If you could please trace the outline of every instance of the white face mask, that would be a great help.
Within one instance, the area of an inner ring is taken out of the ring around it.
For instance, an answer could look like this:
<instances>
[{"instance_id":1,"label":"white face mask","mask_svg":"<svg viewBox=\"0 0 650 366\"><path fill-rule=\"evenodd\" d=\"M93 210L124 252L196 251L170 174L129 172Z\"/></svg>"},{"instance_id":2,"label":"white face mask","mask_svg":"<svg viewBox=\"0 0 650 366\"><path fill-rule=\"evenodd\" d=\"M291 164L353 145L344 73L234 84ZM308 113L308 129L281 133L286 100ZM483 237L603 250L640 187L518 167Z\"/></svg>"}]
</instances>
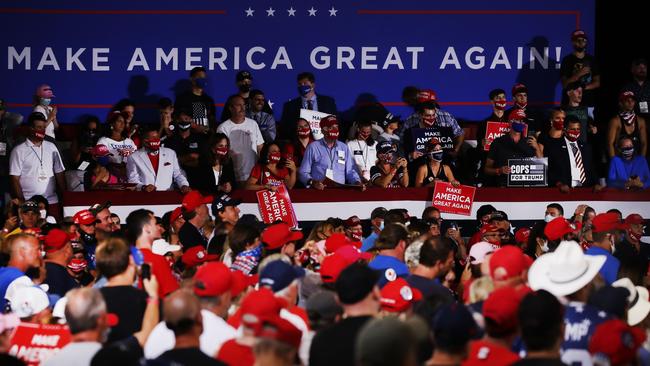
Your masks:
<instances>
[{"instance_id":1,"label":"white face mask","mask_svg":"<svg viewBox=\"0 0 650 366\"><path fill-rule=\"evenodd\" d=\"M45 218L47 217L47 211L43 209L43 210L38 211L40 212L40 217L44 219Z\"/></svg>"},{"instance_id":2,"label":"white face mask","mask_svg":"<svg viewBox=\"0 0 650 366\"><path fill-rule=\"evenodd\" d=\"M545 253L549 252L550 248L548 246L548 242L546 239L541 247L542 252Z\"/></svg>"},{"instance_id":3,"label":"white face mask","mask_svg":"<svg viewBox=\"0 0 650 366\"><path fill-rule=\"evenodd\" d=\"M545 216L544 221L548 223L548 222L552 221L555 217L550 214L549 214Z\"/></svg>"},{"instance_id":4,"label":"white face mask","mask_svg":"<svg viewBox=\"0 0 650 366\"><path fill-rule=\"evenodd\" d=\"M614 238L613 236L610 236L611 252L613 254L614 254L616 249L615 245Z\"/></svg>"}]
</instances>

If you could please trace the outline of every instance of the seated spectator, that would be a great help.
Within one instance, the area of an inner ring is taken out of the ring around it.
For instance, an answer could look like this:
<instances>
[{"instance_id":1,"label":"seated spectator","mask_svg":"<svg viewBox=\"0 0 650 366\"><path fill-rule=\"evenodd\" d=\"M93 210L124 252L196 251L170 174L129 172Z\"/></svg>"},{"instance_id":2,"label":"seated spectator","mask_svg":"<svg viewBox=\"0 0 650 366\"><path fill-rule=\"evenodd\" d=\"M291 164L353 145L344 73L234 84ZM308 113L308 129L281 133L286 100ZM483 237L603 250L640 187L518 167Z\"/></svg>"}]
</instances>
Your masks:
<instances>
[{"instance_id":1,"label":"seated spectator","mask_svg":"<svg viewBox=\"0 0 650 366\"><path fill-rule=\"evenodd\" d=\"M646 156L647 152L647 134L645 118L636 115L635 111L636 97L632 91L624 91L619 96L619 113L609 121L607 137L607 150L609 158L613 158L616 154L616 142L619 141L624 137L628 137L632 139L635 150L642 156Z\"/></svg>"},{"instance_id":2,"label":"seated spectator","mask_svg":"<svg viewBox=\"0 0 650 366\"><path fill-rule=\"evenodd\" d=\"M189 183L180 167L176 154L173 150L160 146L160 139L157 130L149 130L143 134L143 147L132 154L127 163L128 182L136 185L136 189L141 190L146 192L171 190L174 183L179 188L182 193L186 193L190 191Z\"/></svg>"},{"instance_id":3,"label":"seated spectator","mask_svg":"<svg viewBox=\"0 0 650 366\"><path fill-rule=\"evenodd\" d=\"M598 178L593 167L592 154L592 150L589 145L579 141L579 137L582 132L579 119L568 119L565 124L564 138L547 144L544 155L548 157L548 180L549 186L556 186L564 193L569 192L570 188L577 187L588 187L593 186L595 190L600 190L601 186L597 182Z\"/></svg>"},{"instance_id":4,"label":"seated spectator","mask_svg":"<svg viewBox=\"0 0 650 366\"><path fill-rule=\"evenodd\" d=\"M90 153L92 157L91 163L84 174L85 189L86 191L93 190L97 190L109 188L125 181L121 181L119 177L111 173L109 169L111 153L106 145L98 144L91 149Z\"/></svg>"},{"instance_id":5,"label":"seated spectator","mask_svg":"<svg viewBox=\"0 0 650 366\"><path fill-rule=\"evenodd\" d=\"M63 297L69 290L79 287L79 285L72 276L68 273L67 266L72 258L73 252L69 234L57 228L50 230L44 239L45 263L46 276L44 283L49 286L48 292Z\"/></svg>"},{"instance_id":6,"label":"seated spectator","mask_svg":"<svg viewBox=\"0 0 650 366\"><path fill-rule=\"evenodd\" d=\"M515 109L508 117L511 123L511 128L508 133L494 140L491 145L486 161L485 170L485 174L493 176L497 176L497 184L501 186L505 186L507 181L507 176L510 172L510 168L507 164L509 159L525 158L530 157L542 157L542 152L534 136L526 137L522 135L527 126L524 121L526 117L522 112L522 109Z\"/></svg>"},{"instance_id":7,"label":"seated spectator","mask_svg":"<svg viewBox=\"0 0 650 366\"><path fill-rule=\"evenodd\" d=\"M415 181L415 187L421 187L425 186L429 187L433 187L437 181L450 182L452 185L457 186L461 184L454 178L452 170L450 166L442 163L444 153L441 145L438 140L434 138L427 145L427 155L426 157L427 163L418 168Z\"/></svg>"},{"instance_id":8,"label":"seated spectator","mask_svg":"<svg viewBox=\"0 0 650 366\"><path fill-rule=\"evenodd\" d=\"M568 105L563 106L567 119L575 119L580 120L582 133L579 140L585 144L588 140L588 135L595 135L597 132L597 128L594 124L593 119L589 116L588 107L581 105L583 94L583 88L581 83L577 82L574 82L569 84L565 87L564 91L568 97Z\"/></svg>"},{"instance_id":9,"label":"seated spectator","mask_svg":"<svg viewBox=\"0 0 650 366\"><path fill-rule=\"evenodd\" d=\"M32 112L37 113L42 113L46 119L45 134L50 142L55 140L55 130L58 130L59 126L57 118L57 107L52 104L52 99L56 97L53 93L53 89L47 84L41 84L36 90L33 100L34 107Z\"/></svg>"},{"instance_id":10,"label":"seated spectator","mask_svg":"<svg viewBox=\"0 0 650 366\"><path fill-rule=\"evenodd\" d=\"M192 177L190 177L190 182L192 187L201 191L213 194L229 193L236 188L236 182L233 161L230 155L230 140L225 134L219 133L215 133L210 138L207 144L207 152L201 156L200 163L194 178L194 182L191 181Z\"/></svg>"},{"instance_id":11,"label":"seated spectator","mask_svg":"<svg viewBox=\"0 0 650 366\"><path fill-rule=\"evenodd\" d=\"M279 185L284 184L287 189L291 189L295 186L297 169L294 160L282 160L282 156L279 145L276 143L273 142L265 144L260 153L260 158L257 164L254 166L246 183L245 189L252 190L261 190L266 189L275 191Z\"/></svg>"},{"instance_id":12,"label":"seated spectator","mask_svg":"<svg viewBox=\"0 0 650 366\"><path fill-rule=\"evenodd\" d=\"M246 117L256 121L264 139L264 143L270 143L276 139L276 122L272 113L272 111L267 110L268 105L264 93L260 90L255 89L255 90L250 91L248 100L246 100L247 108Z\"/></svg>"},{"instance_id":13,"label":"seated spectator","mask_svg":"<svg viewBox=\"0 0 650 366\"><path fill-rule=\"evenodd\" d=\"M607 185L614 188L623 189L630 189L634 190L650 188L650 172L648 167L648 163L645 157L636 153L632 138L626 136L620 139L617 145L618 154L611 159L609 167L609 171L607 181Z\"/></svg>"},{"instance_id":14,"label":"seated spectator","mask_svg":"<svg viewBox=\"0 0 650 366\"><path fill-rule=\"evenodd\" d=\"M306 120L301 118L297 121L295 133L291 134L290 143L284 145L282 151L284 157L294 161L297 167L300 167L306 150L309 144L315 141L309 124Z\"/></svg>"},{"instance_id":15,"label":"seated spectator","mask_svg":"<svg viewBox=\"0 0 650 366\"><path fill-rule=\"evenodd\" d=\"M179 110L177 117L177 121L172 135L166 138L162 144L163 146L172 150L175 152L180 166L186 173L191 182L199 165L201 153L205 152L206 134L196 132L191 129L192 121L192 112L187 110Z\"/></svg>"},{"instance_id":16,"label":"seated spectator","mask_svg":"<svg viewBox=\"0 0 650 366\"><path fill-rule=\"evenodd\" d=\"M563 133L566 116L565 112L562 109L556 108L551 111L550 120L550 127L547 131L540 134L538 138L538 143L543 153L545 145L550 144L563 138ZM546 127L542 130L546 131Z\"/></svg>"},{"instance_id":17,"label":"seated spectator","mask_svg":"<svg viewBox=\"0 0 650 366\"><path fill-rule=\"evenodd\" d=\"M353 156L357 172L364 182L370 181L370 170L377 159L377 142L372 137L372 127L370 121L363 121L358 123L354 139L349 140L347 143L350 152Z\"/></svg>"},{"instance_id":18,"label":"seated spectator","mask_svg":"<svg viewBox=\"0 0 650 366\"><path fill-rule=\"evenodd\" d=\"M107 146L110 154L110 162L109 169L112 173L120 178L126 177L126 162L131 154L137 150L135 142L130 138L125 138L126 132L126 128L125 119L121 113L112 113L108 118L107 122L108 128L104 136L98 139L97 144L99 144Z\"/></svg>"},{"instance_id":19,"label":"seated spectator","mask_svg":"<svg viewBox=\"0 0 650 366\"><path fill-rule=\"evenodd\" d=\"M198 132L204 133L210 130L214 130L216 125L216 110L214 100L207 94L206 89L208 85L206 70L204 67L194 67L189 74L192 85L191 89L177 97L174 106L174 110L185 110L192 111L192 129Z\"/></svg>"},{"instance_id":20,"label":"seated spectator","mask_svg":"<svg viewBox=\"0 0 650 366\"><path fill-rule=\"evenodd\" d=\"M260 129L255 121L245 117L245 104L243 98L238 95L230 96L225 107L230 109L231 114L231 118L221 123L217 129L217 132L222 133L229 137L230 141L230 155L233 160L237 182L243 185L246 182L263 146L264 142Z\"/></svg>"},{"instance_id":21,"label":"seated spectator","mask_svg":"<svg viewBox=\"0 0 650 366\"><path fill-rule=\"evenodd\" d=\"M342 142L338 141L339 133L339 122L335 116L331 115L320 120L320 126L325 137L308 145L303 160L299 169L299 178L306 187L312 187L318 190L323 190L327 185L346 184L344 183L358 185L364 188L354 166L354 162L347 146Z\"/></svg>"},{"instance_id":22,"label":"seated spectator","mask_svg":"<svg viewBox=\"0 0 650 366\"><path fill-rule=\"evenodd\" d=\"M395 147L389 141L384 141L378 144L377 151L377 160L370 170L370 181L373 186L384 188L391 188L408 187L409 181L408 169L407 167L408 163L405 158L397 157Z\"/></svg>"},{"instance_id":23,"label":"seated spectator","mask_svg":"<svg viewBox=\"0 0 650 366\"><path fill-rule=\"evenodd\" d=\"M378 142L384 141L388 141L397 146L398 156L404 156L403 144L398 133L397 133L402 126L403 123L399 116L395 116L391 113L387 114L378 122L378 126L382 129L382 131L377 138Z\"/></svg>"}]
</instances>

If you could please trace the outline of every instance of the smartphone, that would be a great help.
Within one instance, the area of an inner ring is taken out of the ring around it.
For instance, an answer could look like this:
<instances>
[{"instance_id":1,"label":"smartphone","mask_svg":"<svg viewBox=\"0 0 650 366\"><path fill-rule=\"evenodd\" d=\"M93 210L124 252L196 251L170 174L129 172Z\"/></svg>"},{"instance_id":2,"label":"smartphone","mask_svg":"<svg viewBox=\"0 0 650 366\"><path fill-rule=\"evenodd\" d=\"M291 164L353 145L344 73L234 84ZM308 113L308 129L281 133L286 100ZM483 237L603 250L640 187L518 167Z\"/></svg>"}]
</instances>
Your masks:
<instances>
[{"instance_id":1,"label":"smartphone","mask_svg":"<svg viewBox=\"0 0 650 366\"><path fill-rule=\"evenodd\" d=\"M145 263L144 262L141 266L141 276L142 280L149 279L151 278L151 268L149 264Z\"/></svg>"},{"instance_id":2,"label":"smartphone","mask_svg":"<svg viewBox=\"0 0 650 366\"><path fill-rule=\"evenodd\" d=\"M533 130L528 130L527 135L527 137L536 137L536 135L537 131Z\"/></svg>"}]
</instances>

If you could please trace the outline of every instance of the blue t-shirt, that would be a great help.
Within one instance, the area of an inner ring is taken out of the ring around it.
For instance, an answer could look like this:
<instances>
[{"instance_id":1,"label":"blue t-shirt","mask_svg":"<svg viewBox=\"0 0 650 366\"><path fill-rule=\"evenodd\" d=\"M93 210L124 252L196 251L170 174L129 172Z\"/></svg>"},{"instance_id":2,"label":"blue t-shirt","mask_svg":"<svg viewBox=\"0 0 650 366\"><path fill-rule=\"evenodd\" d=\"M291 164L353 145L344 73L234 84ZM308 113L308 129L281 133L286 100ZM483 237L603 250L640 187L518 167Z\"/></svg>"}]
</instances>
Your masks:
<instances>
[{"instance_id":1,"label":"blue t-shirt","mask_svg":"<svg viewBox=\"0 0 650 366\"><path fill-rule=\"evenodd\" d=\"M565 331L564 340L561 347L561 360L568 365L592 365L592 358L588 350L589 341L597 326L608 319L608 315L594 307L584 303L574 302L570 302L565 308Z\"/></svg>"},{"instance_id":2,"label":"blue t-shirt","mask_svg":"<svg viewBox=\"0 0 650 366\"><path fill-rule=\"evenodd\" d=\"M606 260L599 272L604 279L607 285L610 285L617 280L618 273L620 266L620 261L615 257L611 253L605 249L596 246L592 246L585 251L585 254L594 256L598 255L602 255L606 256Z\"/></svg>"},{"instance_id":3,"label":"blue t-shirt","mask_svg":"<svg viewBox=\"0 0 650 366\"><path fill-rule=\"evenodd\" d=\"M0 312L4 312L6 305L6 301L5 296L8 288L13 281L20 277L26 275L21 271L14 267L0 267Z\"/></svg>"},{"instance_id":4,"label":"blue t-shirt","mask_svg":"<svg viewBox=\"0 0 650 366\"><path fill-rule=\"evenodd\" d=\"M362 244L361 251L366 252L371 249L374 245L379 235L375 232L373 231L367 238L362 241Z\"/></svg>"},{"instance_id":5,"label":"blue t-shirt","mask_svg":"<svg viewBox=\"0 0 650 366\"><path fill-rule=\"evenodd\" d=\"M370 268L378 272L379 276L378 285L381 288L388 282L393 280L398 277L406 277L410 274L406 264L391 256L377 255L369 264Z\"/></svg>"}]
</instances>

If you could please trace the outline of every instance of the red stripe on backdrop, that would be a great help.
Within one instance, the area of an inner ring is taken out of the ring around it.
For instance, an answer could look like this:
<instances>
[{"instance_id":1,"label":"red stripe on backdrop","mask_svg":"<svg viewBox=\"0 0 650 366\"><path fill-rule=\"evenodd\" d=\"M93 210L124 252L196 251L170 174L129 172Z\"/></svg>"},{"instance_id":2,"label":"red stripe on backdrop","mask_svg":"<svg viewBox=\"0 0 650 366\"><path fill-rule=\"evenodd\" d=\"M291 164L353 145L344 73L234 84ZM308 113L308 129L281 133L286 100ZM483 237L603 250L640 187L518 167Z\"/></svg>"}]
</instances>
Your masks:
<instances>
[{"instance_id":1,"label":"red stripe on backdrop","mask_svg":"<svg viewBox=\"0 0 650 366\"><path fill-rule=\"evenodd\" d=\"M57 107L63 109L102 109L111 108L113 104L56 104ZM440 105L447 106L488 106L492 104L488 101L476 102L467 101L469 102L458 101L456 102L439 102ZM551 101L549 102L530 102L529 105L540 106L551 106L560 105L560 101ZM387 107L402 107L407 105L402 102L378 102ZM34 105L30 103L6 103L10 107L31 107ZM138 104L135 108L150 109L159 108L154 104ZM223 107L225 103L216 103L215 106L219 107Z\"/></svg>"},{"instance_id":2,"label":"red stripe on backdrop","mask_svg":"<svg viewBox=\"0 0 650 366\"><path fill-rule=\"evenodd\" d=\"M46 9L24 8L0 8L0 13L9 14L89 14L112 15L179 15L183 14L200 15L226 15L226 10L188 10L184 9L174 10L163 10L159 9L145 10L139 10L129 9L125 10L99 9Z\"/></svg>"}]
</instances>

